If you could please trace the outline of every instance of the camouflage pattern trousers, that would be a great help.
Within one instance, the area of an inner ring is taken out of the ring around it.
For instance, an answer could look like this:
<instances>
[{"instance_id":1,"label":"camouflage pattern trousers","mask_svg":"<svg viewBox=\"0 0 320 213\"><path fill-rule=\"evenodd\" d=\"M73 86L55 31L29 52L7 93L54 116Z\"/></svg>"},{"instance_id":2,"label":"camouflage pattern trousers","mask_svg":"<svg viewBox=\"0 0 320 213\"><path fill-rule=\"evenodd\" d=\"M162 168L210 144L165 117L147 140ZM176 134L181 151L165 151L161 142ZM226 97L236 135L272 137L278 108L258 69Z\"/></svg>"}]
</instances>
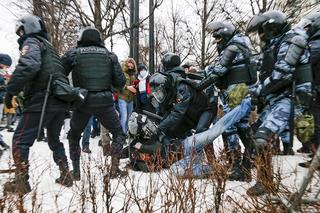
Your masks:
<instances>
[{"instance_id":1,"label":"camouflage pattern trousers","mask_svg":"<svg viewBox=\"0 0 320 213\"><path fill-rule=\"evenodd\" d=\"M275 101L271 101L270 104L269 104L265 106L263 111L260 115L259 119L263 121L259 128L266 128L268 129L275 134L279 135L282 141L286 143L289 143L290 133L289 128L289 124L291 108L291 99L287 97L282 98Z\"/></svg>"}]
</instances>

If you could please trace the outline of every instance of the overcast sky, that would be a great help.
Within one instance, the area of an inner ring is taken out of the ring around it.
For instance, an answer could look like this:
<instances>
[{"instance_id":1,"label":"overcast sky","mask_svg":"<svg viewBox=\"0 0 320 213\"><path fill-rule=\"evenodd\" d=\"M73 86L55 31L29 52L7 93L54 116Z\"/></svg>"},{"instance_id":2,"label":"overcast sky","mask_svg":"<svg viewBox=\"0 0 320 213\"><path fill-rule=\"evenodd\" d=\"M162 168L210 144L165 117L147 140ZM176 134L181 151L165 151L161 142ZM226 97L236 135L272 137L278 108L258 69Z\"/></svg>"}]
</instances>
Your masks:
<instances>
[{"instance_id":1,"label":"overcast sky","mask_svg":"<svg viewBox=\"0 0 320 213\"><path fill-rule=\"evenodd\" d=\"M7 0L5 1L0 1L0 12L1 16L0 23L0 53L6 53L10 55L14 59L14 63L16 63L19 57L19 54L17 41L18 37L15 33L15 20L27 12L23 11L18 11L17 8L12 6L12 2L14 2L17 0ZM119 56L119 58L125 58L128 54L128 49L127 44L123 41L115 41L115 46L114 50ZM157 9L155 16L157 21L157 17L165 17L168 15L168 11L171 6L171 0L164 0L163 6L162 4L158 11ZM148 0L145 0L144 3L140 7L140 19L146 16L148 12ZM180 0L174 0L173 2L174 8L178 8L181 10L187 6Z\"/></svg>"},{"instance_id":2,"label":"overcast sky","mask_svg":"<svg viewBox=\"0 0 320 213\"><path fill-rule=\"evenodd\" d=\"M18 45L16 41L17 41L18 37L15 33L15 22L16 18L14 14L18 15L20 13L17 11L13 11L10 7L11 0L9 1L10 0L6 1L0 1L0 12L1 16L0 23L0 53L6 53L10 55L14 60L15 61L17 60L19 56Z\"/></svg>"}]
</instances>

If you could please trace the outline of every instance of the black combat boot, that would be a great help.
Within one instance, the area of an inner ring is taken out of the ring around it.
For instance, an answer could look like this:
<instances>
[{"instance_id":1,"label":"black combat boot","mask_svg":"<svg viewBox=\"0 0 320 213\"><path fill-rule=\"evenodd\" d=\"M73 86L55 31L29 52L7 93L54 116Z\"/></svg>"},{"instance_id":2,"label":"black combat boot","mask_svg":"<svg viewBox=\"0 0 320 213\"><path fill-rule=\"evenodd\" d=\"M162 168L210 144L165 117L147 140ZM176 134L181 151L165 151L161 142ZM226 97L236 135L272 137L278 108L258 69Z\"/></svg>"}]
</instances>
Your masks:
<instances>
[{"instance_id":1,"label":"black combat boot","mask_svg":"<svg viewBox=\"0 0 320 213\"><path fill-rule=\"evenodd\" d=\"M28 180L29 178L28 171L28 167L27 163L21 163L19 166L18 164L15 172L15 176L14 180L10 181L5 183L3 187L4 189L3 193L6 195L8 193L14 193L20 195L24 195L30 192L31 190L31 188Z\"/></svg>"},{"instance_id":2,"label":"black combat boot","mask_svg":"<svg viewBox=\"0 0 320 213\"><path fill-rule=\"evenodd\" d=\"M67 187L71 187L73 184L73 178L68 168L69 167L60 167L60 177L55 180L55 182L62 185Z\"/></svg>"},{"instance_id":3,"label":"black combat boot","mask_svg":"<svg viewBox=\"0 0 320 213\"><path fill-rule=\"evenodd\" d=\"M72 177L74 181L80 181L81 178L80 173L80 160L72 160L72 164L73 168L72 173Z\"/></svg>"},{"instance_id":4,"label":"black combat boot","mask_svg":"<svg viewBox=\"0 0 320 213\"><path fill-rule=\"evenodd\" d=\"M119 167L119 161L120 161L118 157L114 156L112 156L111 162L110 177L111 179L121 177L119 178L124 177L128 175L128 172L126 171L121 170Z\"/></svg>"},{"instance_id":5,"label":"black combat boot","mask_svg":"<svg viewBox=\"0 0 320 213\"><path fill-rule=\"evenodd\" d=\"M275 193L277 189L274 182L273 181L273 173L272 158L272 154L270 150L265 150L266 153L263 153L257 157L256 161L257 173L257 179L256 184L247 190L247 195L252 196L260 196L269 193Z\"/></svg>"},{"instance_id":6,"label":"black combat boot","mask_svg":"<svg viewBox=\"0 0 320 213\"><path fill-rule=\"evenodd\" d=\"M302 147L297 150L298 153L311 153L310 145L308 144L302 143Z\"/></svg>"},{"instance_id":7,"label":"black combat boot","mask_svg":"<svg viewBox=\"0 0 320 213\"><path fill-rule=\"evenodd\" d=\"M239 128L238 130L238 134L241 140L243 145L244 145L245 149L242 160L241 170L243 174L242 179L238 180L240 181L251 182L252 178L251 175L252 161L252 157L254 154L254 146L255 142L252 128L248 127L249 128Z\"/></svg>"},{"instance_id":8,"label":"black combat boot","mask_svg":"<svg viewBox=\"0 0 320 213\"><path fill-rule=\"evenodd\" d=\"M91 152L89 145L90 144L87 144L83 146L82 151L86 153L90 154Z\"/></svg>"},{"instance_id":9,"label":"black combat boot","mask_svg":"<svg viewBox=\"0 0 320 213\"><path fill-rule=\"evenodd\" d=\"M244 153L242 161L242 165L241 170L243 173L242 179L238 180L240 181L251 182L252 180L251 172L252 164L251 157L245 153Z\"/></svg>"},{"instance_id":10,"label":"black combat boot","mask_svg":"<svg viewBox=\"0 0 320 213\"><path fill-rule=\"evenodd\" d=\"M282 150L281 155L294 155L294 152L291 145L288 143L283 143L283 152Z\"/></svg>"},{"instance_id":11,"label":"black combat boot","mask_svg":"<svg viewBox=\"0 0 320 213\"><path fill-rule=\"evenodd\" d=\"M228 180L233 181L238 181L243 179L244 173L241 168L241 162L242 160L241 155L241 151L239 150L234 150L236 151L232 151L231 157L232 161L232 165L230 173L228 177Z\"/></svg>"}]
</instances>

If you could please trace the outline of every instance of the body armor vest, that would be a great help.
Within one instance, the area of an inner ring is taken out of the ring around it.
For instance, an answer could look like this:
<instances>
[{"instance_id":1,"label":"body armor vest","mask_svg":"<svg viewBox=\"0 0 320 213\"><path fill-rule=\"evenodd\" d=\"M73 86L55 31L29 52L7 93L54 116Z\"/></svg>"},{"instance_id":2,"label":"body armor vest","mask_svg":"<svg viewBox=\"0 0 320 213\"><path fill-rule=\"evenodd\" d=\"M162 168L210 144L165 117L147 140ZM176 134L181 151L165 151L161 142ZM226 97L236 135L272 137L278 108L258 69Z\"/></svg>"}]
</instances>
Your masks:
<instances>
[{"instance_id":1,"label":"body armor vest","mask_svg":"<svg viewBox=\"0 0 320 213\"><path fill-rule=\"evenodd\" d=\"M244 83L248 85L254 84L257 80L257 65L255 61L251 60L251 54L248 48L244 46L245 45L238 43L234 42L230 44L232 44L237 46L241 50L245 57L245 59L235 64L234 64L229 68L227 73L223 76L222 76L220 80L222 89L226 89L229 86L233 84L237 84Z\"/></svg>"},{"instance_id":2,"label":"body armor vest","mask_svg":"<svg viewBox=\"0 0 320 213\"><path fill-rule=\"evenodd\" d=\"M274 69L277 58L276 59L279 50L280 44L284 41L290 41L292 37L296 36L293 33L291 34L286 35L270 48L265 51L262 64L262 71L260 75L260 81L262 82L267 78L271 76ZM309 82L313 82L313 76L312 72L311 65L310 63L306 64L302 64L298 63L295 68L295 72L293 74L293 80L295 80L297 85ZM288 88L292 88L287 85L292 83L290 82L287 83L283 82L283 85L279 84L279 88L273 92L280 93L281 93Z\"/></svg>"},{"instance_id":3,"label":"body armor vest","mask_svg":"<svg viewBox=\"0 0 320 213\"><path fill-rule=\"evenodd\" d=\"M64 75L64 69L62 65L62 63L59 56L57 52L49 42L45 39L41 37L37 36L37 39L39 39L43 45L41 48L42 56L42 61L40 70L29 86L31 87L25 91L28 94L24 94L27 96L36 92L42 91L46 90L50 74L59 75Z\"/></svg>"},{"instance_id":4,"label":"body armor vest","mask_svg":"<svg viewBox=\"0 0 320 213\"><path fill-rule=\"evenodd\" d=\"M275 65L276 59L276 50L275 46L272 46L264 51L262 61L259 77L260 82L262 82L270 76L271 76L272 73Z\"/></svg>"},{"instance_id":5,"label":"body armor vest","mask_svg":"<svg viewBox=\"0 0 320 213\"><path fill-rule=\"evenodd\" d=\"M102 91L111 90L112 80L112 63L110 58L109 53L106 48L99 47L93 46L83 47L78 48L76 56L76 64L72 73L73 82L74 86L77 86L89 90L87 91L97 92Z\"/></svg>"},{"instance_id":6,"label":"body armor vest","mask_svg":"<svg viewBox=\"0 0 320 213\"><path fill-rule=\"evenodd\" d=\"M313 69L314 82L315 86L319 87L320 85L320 35L317 40L314 40L310 41L310 45L311 59L312 71Z\"/></svg>"},{"instance_id":7,"label":"body armor vest","mask_svg":"<svg viewBox=\"0 0 320 213\"><path fill-rule=\"evenodd\" d=\"M261 72L259 76L260 81L262 82L271 75L274 69L276 61L277 54L279 50L278 48L282 42L277 42L277 44L266 50L263 55L263 59L262 63ZM296 67L294 75L294 79L295 79L297 85L308 82L312 82L313 80L313 76L311 67L310 63L306 64L297 64ZM283 41L288 41L294 36L296 36L294 34L290 34L280 40Z\"/></svg>"}]
</instances>

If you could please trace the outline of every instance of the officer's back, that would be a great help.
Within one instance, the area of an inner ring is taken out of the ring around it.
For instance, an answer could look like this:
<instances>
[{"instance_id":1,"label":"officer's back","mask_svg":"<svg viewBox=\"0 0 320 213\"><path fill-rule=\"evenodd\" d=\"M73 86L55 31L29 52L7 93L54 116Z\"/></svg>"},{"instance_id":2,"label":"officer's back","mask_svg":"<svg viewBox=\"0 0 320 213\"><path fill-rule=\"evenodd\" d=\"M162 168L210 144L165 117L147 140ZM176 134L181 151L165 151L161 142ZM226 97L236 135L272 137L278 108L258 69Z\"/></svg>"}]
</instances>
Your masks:
<instances>
[{"instance_id":1,"label":"officer's back","mask_svg":"<svg viewBox=\"0 0 320 213\"><path fill-rule=\"evenodd\" d=\"M72 49L65 54L62 59L63 65L67 74L72 73L72 78L74 86L88 90L88 94L82 106L74 111L70 123L71 128L68 134L70 152L70 156L73 166L73 174L74 180L80 180L80 149L79 142L83 131L88 122L90 116L94 115L102 125L112 132L113 140L111 154L112 158L111 163L110 177L114 178L127 175L127 173L119 169L119 163L120 153L125 142L125 135L122 130L118 116L113 106L112 88L120 90L125 86L126 79L122 71L116 55L108 51L103 44L101 36L98 30L92 27L86 27L81 31L77 45L77 47Z\"/></svg>"},{"instance_id":2,"label":"officer's back","mask_svg":"<svg viewBox=\"0 0 320 213\"><path fill-rule=\"evenodd\" d=\"M80 37L77 43L77 47L68 51L62 59L66 74L69 74L72 70L72 78L74 86L83 88L89 90L88 96L83 106L92 107L99 107L109 105L107 106L113 105L112 88L121 89L125 84L125 79L116 55L108 51L101 39L99 32L93 28L87 27L81 32Z\"/></svg>"}]
</instances>

